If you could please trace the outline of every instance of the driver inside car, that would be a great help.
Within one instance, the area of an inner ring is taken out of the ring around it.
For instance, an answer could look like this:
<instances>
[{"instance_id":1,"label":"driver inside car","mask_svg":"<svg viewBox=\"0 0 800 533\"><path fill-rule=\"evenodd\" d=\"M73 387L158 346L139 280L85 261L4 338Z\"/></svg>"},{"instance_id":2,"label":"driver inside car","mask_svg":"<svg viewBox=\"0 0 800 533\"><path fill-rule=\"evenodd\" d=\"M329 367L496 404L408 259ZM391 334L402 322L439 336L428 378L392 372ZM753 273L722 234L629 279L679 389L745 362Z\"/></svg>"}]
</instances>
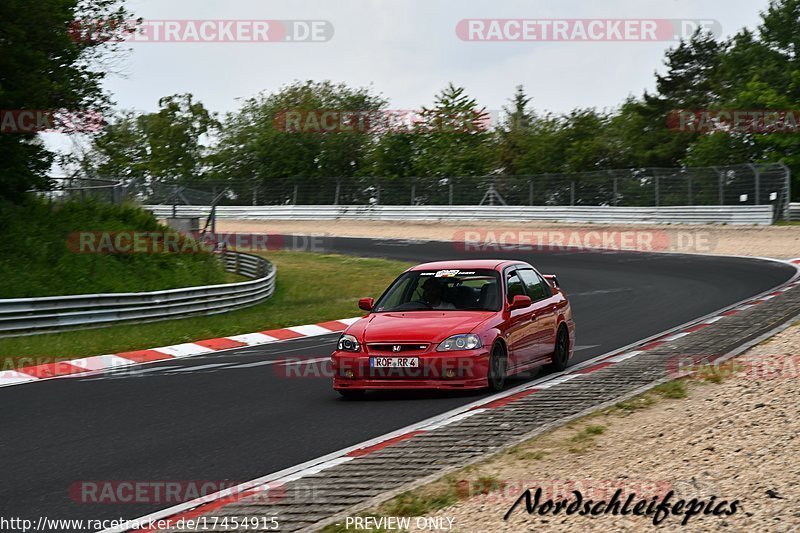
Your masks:
<instances>
[{"instance_id":1,"label":"driver inside car","mask_svg":"<svg viewBox=\"0 0 800 533\"><path fill-rule=\"evenodd\" d=\"M441 309L452 310L457 308L450 302L445 302L442 298L444 292L444 288L438 280L434 278L429 278L422 284L423 292L422 301L428 304L433 309Z\"/></svg>"}]
</instances>

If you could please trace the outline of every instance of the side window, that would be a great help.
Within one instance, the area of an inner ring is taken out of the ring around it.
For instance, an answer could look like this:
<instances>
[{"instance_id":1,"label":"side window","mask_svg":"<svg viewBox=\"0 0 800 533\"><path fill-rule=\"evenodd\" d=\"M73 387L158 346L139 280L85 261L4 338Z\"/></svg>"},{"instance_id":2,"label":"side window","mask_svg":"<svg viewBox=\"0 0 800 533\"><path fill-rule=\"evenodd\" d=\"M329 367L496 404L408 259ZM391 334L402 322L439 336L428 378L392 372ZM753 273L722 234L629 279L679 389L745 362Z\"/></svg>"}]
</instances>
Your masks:
<instances>
[{"instance_id":1,"label":"side window","mask_svg":"<svg viewBox=\"0 0 800 533\"><path fill-rule=\"evenodd\" d=\"M385 301L381 302L381 307L377 311L385 309L391 309L397 306L402 302L405 301L405 297L411 281L411 276L406 276L404 279L391 288L391 292L386 297Z\"/></svg>"},{"instance_id":2,"label":"side window","mask_svg":"<svg viewBox=\"0 0 800 533\"><path fill-rule=\"evenodd\" d=\"M542 278L540 277L532 270L524 269L526 270L518 270L517 272L525 285L528 294L534 302L548 297L551 295L549 288Z\"/></svg>"},{"instance_id":3,"label":"side window","mask_svg":"<svg viewBox=\"0 0 800 533\"><path fill-rule=\"evenodd\" d=\"M523 287L523 283L517 273L519 271L515 271L507 276L507 299L510 303L516 295L525 295L525 291Z\"/></svg>"},{"instance_id":4,"label":"side window","mask_svg":"<svg viewBox=\"0 0 800 533\"><path fill-rule=\"evenodd\" d=\"M551 297L554 293L553 289L549 282L543 278L540 274L536 274L538 278L543 286L546 294L546 297Z\"/></svg>"}]
</instances>

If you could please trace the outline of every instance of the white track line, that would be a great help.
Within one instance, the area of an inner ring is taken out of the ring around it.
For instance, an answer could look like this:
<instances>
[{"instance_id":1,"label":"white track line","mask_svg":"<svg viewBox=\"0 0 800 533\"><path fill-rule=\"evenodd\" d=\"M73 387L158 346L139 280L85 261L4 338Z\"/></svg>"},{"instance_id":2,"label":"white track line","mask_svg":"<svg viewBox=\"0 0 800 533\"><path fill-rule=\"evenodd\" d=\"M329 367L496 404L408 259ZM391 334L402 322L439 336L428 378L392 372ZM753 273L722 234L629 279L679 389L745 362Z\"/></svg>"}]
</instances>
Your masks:
<instances>
[{"instance_id":1,"label":"white track line","mask_svg":"<svg viewBox=\"0 0 800 533\"><path fill-rule=\"evenodd\" d=\"M630 352L629 352L607 359L608 362L612 362L617 363L631 358L646 352L635 350Z\"/></svg>"},{"instance_id":2,"label":"white track line","mask_svg":"<svg viewBox=\"0 0 800 533\"><path fill-rule=\"evenodd\" d=\"M68 361L70 364L91 371L109 370L130 365L135 364L135 361L110 354L82 358Z\"/></svg>"},{"instance_id":3,"label":"white track line","mask_svg":"<svg viewBox=\"0 0 800 533\"><path fill-rule=\"evenodd\" d=\"M333 333L332 331L323 327L315 325L304 325L300 326L285 328L291 331L301 334L305 336L311 336L328 334Z\"/></svg>"},{"instance_id":4,"label":"white track line","mask_svg":"<svg viewBox=\"0 0 800 533\"><path fill-rule=\"evenodd\" d=\"M151 349L155 351L178 358L186 357L196 355L215 352L215 350L193 343L184 343L180 344L155 348Z\"/></svg>"},{"instance_id":5,"label":"white track line","mask_svg":"<svg viewBox=\"0 0 800 533\"><path fill-rule=\"evenodd\" d=\"M0 386L37 381L37 378L21 372L10 370L0 372Z\"/></svg>"},{"instance_id":6,"label":"white track line","mask_svg":"<svg viewBox=\"0 0 800 533\"><path fill-rule=\"evenodd\" d=\"M248 334L237 335L228 337L226 338L249 345L256 345L274 342L278 340L274 337L265 334L259 333L250 333Z\"/></svg>"}]
</instances>

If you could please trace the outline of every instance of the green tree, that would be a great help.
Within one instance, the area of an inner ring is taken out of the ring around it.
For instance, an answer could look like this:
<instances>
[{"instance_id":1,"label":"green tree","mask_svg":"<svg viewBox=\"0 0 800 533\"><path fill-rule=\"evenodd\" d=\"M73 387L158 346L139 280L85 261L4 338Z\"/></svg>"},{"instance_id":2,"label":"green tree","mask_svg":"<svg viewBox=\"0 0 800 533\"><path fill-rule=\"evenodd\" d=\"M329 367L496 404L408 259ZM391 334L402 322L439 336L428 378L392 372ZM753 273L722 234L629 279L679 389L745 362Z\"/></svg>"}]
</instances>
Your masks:
<instances>
[{"instance_id":1,"label":"green tree","mask_svg":"<svg viewBox=\"0 0 800 533\"><path fill-rule=\"evenodd\" d=\"M682 110L706 110L719 100L719 72L722 46L709 34L698 31L689 40L680 42L678 46L669 50L665 57L666 74L656 74L656 93L644 93L641 100L628 99L621 107L619 113L612 121L614 130L622 148L626 153L623 159L630 165L642 167L676 167L685 155L689 147L698 137L697 133L671 130L668 122L671 115Z\"/></svg>"},{"instance_id":2,"label":"green tree","mask_svg":"<svg viewBox=\"0 0 800 533\"><path fill-rule=\"evenodd\" d=\"M800 40L800 0L772 0L762 15L762 21L755 33L744 29L730 40L721 53L719 80L721 97L716 107L723 109L746 110L797 110L800 106L800 58L797 53ZM688 165L718 165L748 162L785 162L793 172L795 198L799 198L800 174L800 138L796 132L745 131L714 131L699 136L689 148L683 162Z\"/></svg>"},{"instance_id":3,"label":"green tree","mask_svg":"<svg viewBox=\"0 0 800 533\"><path fill-rule=\"evenodd\" d=\"M183 94L160 98L158 112L140 114L128 111L122 114L119 119L110 123L94 138L91 150L80 162L86 174L121 179L131 184L140 185L155 183L184 183L204 179L208 169L209 148L204 142L214 135L219 126L215 116L189 94Z\"/></svg>"},{"instance_id":4,"label":"green tree","mask_svg":"<svg viewBox=\"0 0 800 533\"><path fill-rule=\"evenodd\" d=\"M368 118L378 115L386 105L386 100L365 88L354 88L328 81L320 82L296 82L270 94L263 93L246 101L241 110L226 117L214 159L214 174L220 178L249 186L266 185L288 179L310 190L321 184L329 185L332 177L350 177L358 175L362 170L374 136L370 129ZM324 122L324 113L328 113L333 122Z\"/></svg>"},{"instance_id":5,"label":"green tree","mask_svg":"<svg viewBox=\"0 0 800 533\"><path fill-rule=\"evenodd\" d=\"M68 110L73 113L84 111L103 113L111 103L100 87L112 56L122 48L118 40L131 30L130 25L123 23L132 17L123 6L123 0L3 0L0 4L0 110ZM47 174L55 155L45 149L35 133L0 134L0 198L18 201L30 187L41 187L47 185ZM103 21L104 39L76 38L75 23L83 20Z\"/></svg>"},{"instance_id":6,"label":"green tree","mask_svg":"<svg viewBox=\"0 0 800 533\"><path fill-rule=\"evenodd\" d=\"M492 170L491 137L489 116L484 107L479 107L477 101L467 95L464 88L455 86L451 83L436 96L433 108L423 107L421 111L421 120L415 129L420 147L416 154L415 171L420 176L446 177L465 176L480 176Z\"/></svg>"},{"instance_id":7,"label":"green tree","mask_svg":"<svg viewBox=\"0 0 800 533\"><path fill-rule=\"evenodd\" d=\"M514 175L519 173L519 161L529 149L533 123L536 115L528 108L531 98L527 96L522 86L517 86L509 106L504 107L505 116L503 122L497 130L497 154L499 169L503 174Z\"/></svg>"},{"instance_id":8,"label":"green tree","mask_svg":"<svg viewBox=\"0 0 800 533\"><path fill-rule=\"evenodd\" d=\"M415 164L417 153L420 148L418 136L411 131L397 130L392 130L379 133L366 156L366 164L363 170L365 174L392 179L401 179L414 176Z\"/></svg>"}]
</instances>

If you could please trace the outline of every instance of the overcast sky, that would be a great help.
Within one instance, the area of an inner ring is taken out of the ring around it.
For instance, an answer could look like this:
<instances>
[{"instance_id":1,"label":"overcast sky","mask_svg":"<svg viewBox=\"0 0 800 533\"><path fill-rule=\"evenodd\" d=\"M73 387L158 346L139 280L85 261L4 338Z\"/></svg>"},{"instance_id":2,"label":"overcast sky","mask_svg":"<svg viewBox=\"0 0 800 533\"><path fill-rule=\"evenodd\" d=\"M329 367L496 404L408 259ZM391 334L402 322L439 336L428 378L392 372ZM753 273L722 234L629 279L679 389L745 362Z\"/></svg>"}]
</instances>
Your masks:
<instances>
[{"instance_id":1,"label":"overcast sky","mask_svg":"<svg viewBox=\"0 0 800 533\"><path fill-rule=\"evenodd\" d=\"M139 42L130 44L131 50L121 64L121 74L112 75L105 84L119 108L155 111L159 97L189 91L214 112L232 111L239 107L238 99L249 97L261 91L273 91L294 80L331 80L355 86L370 86L390 100L392 109L408 109L431 103L436 92L450 82L467 87L468 93L489 109L501 109L519 83L526 87L536 109L565 112L577 107L614 107L629 95L638 95L654 86L654 71L662 68L664 52L673 42L469 42L459 39L455 27L460 19L697 19L719 21L723 35L731 35L744 26L755 27L768 0L450 0L228 0L223 2L196 0L129 0L127 4L137 17L154 20L197 20L220 19L261 20L328 20L335 32L328 42Z\"/></svg>"}]
</instances>

